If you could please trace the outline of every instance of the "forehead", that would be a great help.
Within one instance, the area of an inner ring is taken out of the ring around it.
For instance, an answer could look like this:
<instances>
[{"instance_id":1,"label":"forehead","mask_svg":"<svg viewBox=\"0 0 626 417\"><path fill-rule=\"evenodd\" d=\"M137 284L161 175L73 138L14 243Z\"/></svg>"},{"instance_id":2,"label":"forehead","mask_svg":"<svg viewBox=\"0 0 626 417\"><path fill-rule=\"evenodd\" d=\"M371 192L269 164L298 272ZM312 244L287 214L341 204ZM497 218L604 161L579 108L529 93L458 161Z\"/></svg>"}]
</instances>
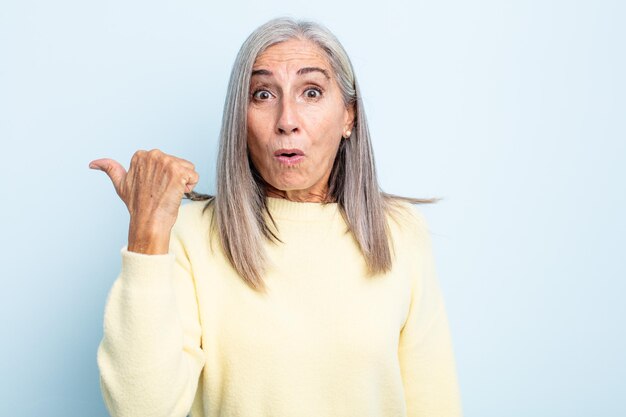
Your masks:
<instances>
[{"instance_id":1,"label":"forehead","mask_svg":"<svg viewBox=\"0 0 626 417\"><path fill-rule=\"evenodd\" d=\"M286 70L290 72L295 71L303 67L319 67L330 71L330 64L327 55L321 48L311 41L293 39L273 45L258 55L253 65L254 69L271 68Z\"/></svg>"}]
</instances>

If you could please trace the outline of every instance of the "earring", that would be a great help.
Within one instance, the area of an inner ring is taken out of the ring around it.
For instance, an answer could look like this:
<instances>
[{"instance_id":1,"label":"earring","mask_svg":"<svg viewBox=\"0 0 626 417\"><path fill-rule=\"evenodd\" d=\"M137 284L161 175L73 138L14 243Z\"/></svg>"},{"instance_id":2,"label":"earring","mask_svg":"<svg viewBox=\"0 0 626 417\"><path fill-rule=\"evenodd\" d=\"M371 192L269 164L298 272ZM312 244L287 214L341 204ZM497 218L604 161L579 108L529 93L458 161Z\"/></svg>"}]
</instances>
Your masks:
<instances>
[{"instance_id":1,"label":"earring","mask_svg":"<svg viewBox=\"0 0 626 417\"><path fill-rule=\"evenodd\" d=\"M351 135L351 131L349 130L346 132L345 132L344 136L343 134L344 139L348 139Z\"/></svg>"}]
</instances>

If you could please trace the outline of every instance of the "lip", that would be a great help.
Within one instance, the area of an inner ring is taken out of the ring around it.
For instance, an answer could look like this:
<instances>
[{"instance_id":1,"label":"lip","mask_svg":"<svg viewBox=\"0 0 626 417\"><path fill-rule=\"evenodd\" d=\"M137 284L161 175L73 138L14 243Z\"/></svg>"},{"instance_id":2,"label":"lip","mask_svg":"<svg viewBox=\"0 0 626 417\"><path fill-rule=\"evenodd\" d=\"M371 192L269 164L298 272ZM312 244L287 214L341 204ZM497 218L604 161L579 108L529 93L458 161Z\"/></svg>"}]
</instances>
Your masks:
<instances>
[{"instance_id":1,"label":"lip","mask_svg":"<svg viewBox=\"0 0 626 417\"><path fill-rule=\"evenodd\" d=\"M305 154L302 150L295 148L287 149L283 148L278 150L274 152L274 156L279 163L286 165L294 165L299 163L305 158Z\"/></svg>"}]
</instances>

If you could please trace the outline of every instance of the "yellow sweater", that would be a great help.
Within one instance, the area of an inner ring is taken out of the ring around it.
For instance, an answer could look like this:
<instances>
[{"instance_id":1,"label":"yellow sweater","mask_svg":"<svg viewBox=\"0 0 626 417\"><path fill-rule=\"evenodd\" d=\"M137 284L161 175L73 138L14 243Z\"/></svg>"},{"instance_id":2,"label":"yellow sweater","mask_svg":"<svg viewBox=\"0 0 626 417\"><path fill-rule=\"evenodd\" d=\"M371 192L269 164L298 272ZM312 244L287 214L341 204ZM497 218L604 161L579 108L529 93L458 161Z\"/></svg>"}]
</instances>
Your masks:
<instances>
[{"instance_id":1,"label":"yellow sweater","mask_svg":"<svg viewBox=\"0 0 626 417\"><path fill-rule=\"evenodd\" d=\"M383 276L367 277L365 262L335 204L300 203L268 197L268 206L276 221L282 243L265 245L271 263L264 277L268 290L266 295L251 290L233 270L214 239L212 252L208 235L211 208L203 215L204 202L192 202L182 206L172 234L169 254L147 255L121 250L121 271L110 292L104 313L104 333L97 355L103 399L113 417L213 417L345 417L446 417L462 415L446 313L434 269L429 235L421 214L407 203L405 215L389 218L395 253L393 271Z\"/></svg>"}]
</instances>

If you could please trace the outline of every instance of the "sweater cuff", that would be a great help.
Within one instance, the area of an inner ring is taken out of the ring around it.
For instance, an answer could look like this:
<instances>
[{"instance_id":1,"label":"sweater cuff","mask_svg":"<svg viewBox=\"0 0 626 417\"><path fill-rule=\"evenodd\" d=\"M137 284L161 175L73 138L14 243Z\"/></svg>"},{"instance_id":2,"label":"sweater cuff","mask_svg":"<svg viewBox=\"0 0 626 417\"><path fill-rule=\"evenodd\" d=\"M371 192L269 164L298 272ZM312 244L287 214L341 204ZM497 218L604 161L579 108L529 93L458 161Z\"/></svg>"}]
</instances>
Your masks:
<instances>
[{"instance_id":1,"label":"sweater cuff","mask_svg":"<svg viewBox=\"0 0 626 417\"><path fill-rule=\"evenodd\" d=\"M145 254L129 251L125 245L121 250L122 261L121 262L121 276L124 281L131 281L136 283L143 282L156 284L171 280L173 274L173 269L175 262L175 256L173 253L163 254Z\"/></svg>"}]
</instances>

